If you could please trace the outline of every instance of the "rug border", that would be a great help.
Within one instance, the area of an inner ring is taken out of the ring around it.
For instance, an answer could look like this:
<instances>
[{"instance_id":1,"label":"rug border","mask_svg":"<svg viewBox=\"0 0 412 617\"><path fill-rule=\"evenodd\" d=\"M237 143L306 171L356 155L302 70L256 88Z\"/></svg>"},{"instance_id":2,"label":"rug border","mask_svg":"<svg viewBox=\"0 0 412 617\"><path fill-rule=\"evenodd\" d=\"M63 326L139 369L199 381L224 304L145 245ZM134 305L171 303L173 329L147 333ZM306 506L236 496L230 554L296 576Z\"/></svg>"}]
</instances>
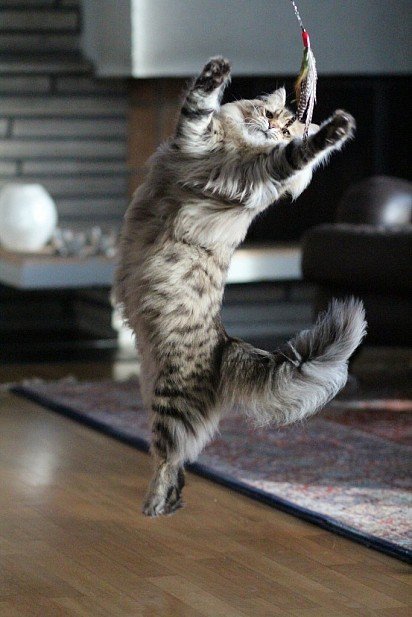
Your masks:
<instances>
[{"instance_id":1,"label":"rug border","mask_svg":"<svg viewBox=\"0 0 412 617\"><path fill-rule=\"evenodd\" d=\"M241 481L235 480L223 474L218 474L201 463L192 463L185 466L187 470L205 478L279 510L316 525L322 528L352 540L365 546L379 551L408 563L412 563L412 551L395 544L372 535L362 533L351 527L346 525L327 515L320 514L289 501L273 495L261 489L253 488ZM104 423L78 412L63 404L57 403L46 396L32 390L30 386L14 385L8 389L14 394L28 399L50 410L96 430L144 452L149 453L149 445L143 438L131 437L119 429L114 429Z\"/></svg>"}]
</instances>

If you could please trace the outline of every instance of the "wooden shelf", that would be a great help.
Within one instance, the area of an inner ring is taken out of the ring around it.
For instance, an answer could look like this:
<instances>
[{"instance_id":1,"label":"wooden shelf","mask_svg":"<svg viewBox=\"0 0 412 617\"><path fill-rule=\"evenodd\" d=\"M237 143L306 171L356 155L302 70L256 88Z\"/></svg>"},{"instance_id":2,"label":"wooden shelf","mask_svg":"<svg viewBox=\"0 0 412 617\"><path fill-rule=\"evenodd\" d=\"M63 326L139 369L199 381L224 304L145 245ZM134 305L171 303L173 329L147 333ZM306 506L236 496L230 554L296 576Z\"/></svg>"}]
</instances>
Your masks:
<instances>
[{"instance_id":1,"label":"wooden shelf","mask_svg":"<svg viewBox=\"0 0 412 617\"><path fill-rule=\"evenodd\" d=\"M97 256L85 258L77 257L66 258L49 254L48 252L32 254L28 253L13 253L0 248L0 283L20 289L37 289L80 288L92 286L112 286L116 262L115 258L109 258L102 256ZM258 246L249 245L241 248L236 251L232 260L227 279L227 283L244 283L265 281L296 280L301 279L301 250L298 244Z\"/></svg>"},{"instance_id":2,"label":"wooden shelf","mask_svg":"<svg viewBox=\"0 0 412 617\"><path fill-rule=\"evenodd\" d=\"M35 254L10 252L0 248L0 282L7 285L21 289L79 288L93 286L111 286L115 268L115 259L102 256L95 256L86 258L76 257L62 257L49 254L45 252Z\"/></svg>"},{"instance_id":3,"label":"wooden shelf","mask_svg":"<svg viewBox=\"0 0 412 617\"><path fill-rule=\"evenodd\" d=\"M234 255L229 269L227 283L243 283L269 281L292 280L301 280L301 249L299 244L289 244L247 245L237 250Z\"/></svg>"}]
</instances>

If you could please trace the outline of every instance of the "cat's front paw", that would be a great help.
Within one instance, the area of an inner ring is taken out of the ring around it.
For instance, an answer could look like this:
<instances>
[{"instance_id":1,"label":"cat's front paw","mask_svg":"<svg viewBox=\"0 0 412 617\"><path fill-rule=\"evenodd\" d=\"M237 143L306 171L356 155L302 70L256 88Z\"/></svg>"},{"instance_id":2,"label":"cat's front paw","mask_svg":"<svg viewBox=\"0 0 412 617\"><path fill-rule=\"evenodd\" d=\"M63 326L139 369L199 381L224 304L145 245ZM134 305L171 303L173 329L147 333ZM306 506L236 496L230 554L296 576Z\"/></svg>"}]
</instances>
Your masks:
<instances>
[{"instance_id":1,"label":"cat's front paw","mask_svg":"<svg viewBox=\"0 0 412 617\"><path fill-rule=\"evenodd\" d=\"M219 87L230 78L230 69L231 71L230 63L224 58L218 55L217 57L211 58L205 66L196 81L196 85L206 91L211 91Z\"/></svg>"},{"instance_id":2,"label":"cat's front paw","mask_svg":"<svg viewBox=\"0 0 412 617\"><path fill-rule=\"evenodd\" d=\"M353 137L356 126L355 119L347 112L343 110L336 110L327 125L326 138L327 144L332 145L337 144Z\"/></svg>"}]
</instances>

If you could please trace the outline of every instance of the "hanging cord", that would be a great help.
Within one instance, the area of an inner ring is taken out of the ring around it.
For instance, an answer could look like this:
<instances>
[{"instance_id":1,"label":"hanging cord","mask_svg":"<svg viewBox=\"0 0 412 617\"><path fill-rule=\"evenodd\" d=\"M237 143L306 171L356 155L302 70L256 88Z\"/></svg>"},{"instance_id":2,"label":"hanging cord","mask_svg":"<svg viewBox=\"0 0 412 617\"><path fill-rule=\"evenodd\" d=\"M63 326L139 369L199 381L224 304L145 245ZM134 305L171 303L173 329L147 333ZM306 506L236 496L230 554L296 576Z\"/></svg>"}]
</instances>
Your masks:
<instances>
[{"instance_id":1,"label":"hanging cord","mask_svg":"<svg viewBox=\"0 0 412 617\"><path fill-rule=\"evenodd\" d=\"M294 1L292 0L291 1L291 2L293 6L295 14L302 30L303 32L304 28L303 23L299 12L297 7Z\"/></svg>"},{"instance_id":2,"label":"hanging cord","mask_svg":"<svg viewBox=\"0 0 412 617\"><path fill-rule=\"evenodd\" d=\"M304 49L300 71L295 84L295 89L297 105L297 111L296 115L299 121L303 121L306 113L304 135L305 141L308 135L309 129L313 114L314 106L316 102L316 93L317 77L316 62L311 48L309 35L304 26L298 9L294 0L290 0L301 29L302 38Z\"/></svg>"}]
</instances>

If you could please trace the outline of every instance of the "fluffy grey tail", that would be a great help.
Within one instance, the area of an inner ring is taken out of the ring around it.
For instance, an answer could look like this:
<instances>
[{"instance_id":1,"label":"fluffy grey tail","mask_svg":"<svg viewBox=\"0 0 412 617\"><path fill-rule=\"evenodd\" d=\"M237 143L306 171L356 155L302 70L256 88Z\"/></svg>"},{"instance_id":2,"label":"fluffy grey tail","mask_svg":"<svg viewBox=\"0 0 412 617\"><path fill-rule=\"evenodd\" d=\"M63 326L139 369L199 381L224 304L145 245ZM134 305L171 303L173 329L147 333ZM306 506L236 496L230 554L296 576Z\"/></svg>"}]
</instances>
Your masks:
<instances>
[{"instance_id":1,"label":"fluffy grey tail","mask_svg":"<svg viewBox=\"0 0 412 617\"><path fill-rule=\"evenodd\" d=\"M222 360L221 383L221 395L224 402L229 405L240 405L255 424L260 426L270 423L285 425L300 420L317 412L343 388L347 379L347 366L348 360L366 334L366 324L363 303L353 298L342 301L333 300L325 313L320 316L312 329L303 331L298 334L281 348L272 353L260 350L240 340L234 339L224 352Z\"/></svg>"}]
</instances>

